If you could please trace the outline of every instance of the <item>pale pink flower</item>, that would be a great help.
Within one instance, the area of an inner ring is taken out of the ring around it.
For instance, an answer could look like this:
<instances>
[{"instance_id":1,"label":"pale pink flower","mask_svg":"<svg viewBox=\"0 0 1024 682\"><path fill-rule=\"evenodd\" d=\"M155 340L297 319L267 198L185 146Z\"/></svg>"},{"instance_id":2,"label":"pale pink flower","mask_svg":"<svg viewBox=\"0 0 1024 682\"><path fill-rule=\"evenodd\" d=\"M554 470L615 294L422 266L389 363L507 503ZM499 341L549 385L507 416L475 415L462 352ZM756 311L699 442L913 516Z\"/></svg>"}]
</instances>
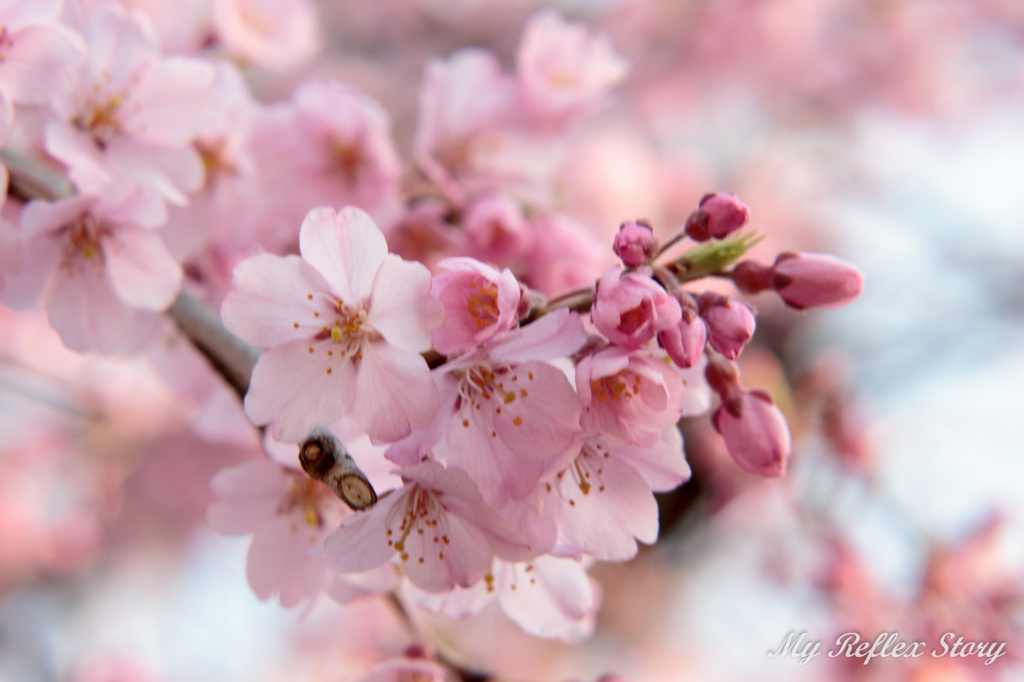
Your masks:
<instances>
[{"instance_id":1,"label":"pale pink flower","mask_svg":"<svg viewBox=\"0 0 1024 682\"><path fill-rule=\"evenodd\" d=\"M329 577L320 556L311 553L349 512L327 486L297 471L290 470L271 460L259 459L220 472L209 482L217 500L207 509L206 522L215 530L226 535L253 535L247 558L247 579L255 594L263 601L279 594L283 606L292 607L310 601L324 589Z\"/></svg>"},{"instance_id":2,"label":"pale pink flower","mask_svg":"<svg viewBox=\"0 0 1024 682\"><path fill-rule=\"evenodd\" d=\"M53 106L64 119L50 122L45 131L45 150L69 167L69 177L81 191L99 193L111 185L136 184L155 196L174 203L186 204L186 194L199 188L203 179L203 164L197 152L187 144L199 133L215 113L217 102L211 95L215 71L203 61L184 57L162 58L152 27L143 13L126 11L114 3L103 3L89 14L82 31L90 50L72 92Z\"/></svg>"},{"instance_id":3,"label":"pale pink flower","mask_svg":"<svg viewBox=\"0 0 1024 682\"><path fill-rule=\"evenodd\" d=\"M592 310L592 320L599 331L614 344L631 349L638 348L661 332L676 327L680 324L682 312L679 301L668 293L651 277L649 268L631 272L624 272L617 266L607 270L598 283Z\"/></svg>"},{"instance_id":4,"label":"pale pink flower","mask_svg":"<svg viewBox=\"0 0 1024 682\"><path fill-rule=\"evenodd\" d=\"M557 505L559 538L553 554L578 557L588 555L600 560L621 561L630 559L638 552L637 540L652 545L658 537L658 508L653 492L671 490L690 477L690 469L686 462L678 429L672 425L659 434L660 440L650 447L640 447L607 438L597 433L590 433L574 462L553 480L545 504Z\"/></svg>"},{"instance_id":5,"label":"pale pink flower","mask_svg":"<svg viewBox=\"0 0 1024 682\"><path fill-rule=\"evenodd\" d=\"M419 118L414 146L414 159L420 170L452 200L461 204L468 195L489 190L502 189L542 201L549 199L550 189L545 182L555 168L558 158L558 146L555 140L539 137L533 132L521 129L516 85L492 53L478 49L462 49L444 61L433 61L427 65L420 97Z\"/></svg>"},{"instance_id":6,"label":"pale pink flower","mask_svg":"<svg viewBox=\"0 0 1024 682\"><path fill-rule=\"evenodd\" d=\"M0 6L0 90L17 103L44 103L67 91L73 84L74 71L85 57L85 46L81 38L67 27L59 24L62 0L8 0Z\"/></svg>"},{"instance_id":7,"label":"pale pink flower","mask_svg":"<svg viewBox=\"0 0 1024 682\"><path fill-rule=\"evenodd\" d=\"M402 169L391 135L390 120L386 112L373 99L358 91L333 80L320 79L302 83L290 101L270 107L254 120L250 145L258 172L261 191L273 197L278 221L292 226L312 205L356 205L381 222L395 212L398 202L398 182Z\"/></svg>"},{"instance_id":8,"label":"pale pink flower","mask_svg":"<svg viewBox=\"0 0 1024 682\"><path fill-rule=\"evenodd\" d=\"M433 331L432 337L435 350L446 355L483 344L493 338L518 326L517 312L522 293L518 282L508 269L501 272L472 258L447 258L437 264L446 271L434 276L432 284L432 294L444 305L444 324Z\"/></svg>"},{"instance_id":9,"label":"pale pink flower","mask_svg":"<svg viewBox=\"0 0 1024 682\"><path fill-rule=\"evenodd\" d=\"M581 436L579 400L563 371L546 361L573 353L587 340L579 315L560 308L530 324L496 337L485 347L453 359L435 372L441 395L438 416L430 430L421 435L418 445L408 446L402 455L388 451L388 456L408 465L425 448L441 440L446 461L465 470L488 502L498 508L510 499L521 500L530 494L545 475L559 471L578 449Z\"/></svg>"},{"instance_id":10,"label":"pale pink flower","mask_svg":"<svg viewBox=\"0 0 1024 682\"><path fill-rule=\"evenodd\" d=\"M226 296L221 312L225 325L244 340L265 349L257 362L245 403L246 413L255 424L272 424L274 439L295 442L304 439L316 425L328 424L349 413L374 440L395 440L431 423L437 407L436 387L421 353L430 347L430 331L440 323L443 307L429 295L430 273L419 263L410 263L388 253L384 237L364 211L348 206L339 212L323 207L311 210L302 225L299 240L302 257L261 254L242 263L235 269L233 290Z\"/></svg>"},{"instance_id":11,"label":"pale pink flower","mask_svg":"<svg viewBox=\"0 0 1024 682\"><path fill-rule=\"evenodd\" d=\"M353 515L328 537L324 545L323 558L330 569L343 573L368 571L396 558L412 584L428 592L441 592L458 586L469 587L485 576L495 556L515 561L530 558L525 537L505 522L485 503L476 487L465 473L456 467L445 467L435 461L426 461L398 472L406 481L406 486L380 499L373 507Z\"/></svg>"},{"instance_id":12,"label":"pale pink flower","mask_svg":"<svg viewBox=\"0 0 1024 682\"><path fill-rule=\"evenodd\" d=\"M523 214L521 206L508 196L501 194L487 194L476 199L467 207L463 222L463 231L469 239L467 247L473 256L481 260L501 266L516 264L531 248L536 236L529 226Z\"/></svg>"},{"instance_id":13,"label":"pale pink flower","mask_svg":"<svg viewBox=\"0 0 1024 682\"><path fill-rule=\"evenodd\" d=\"M570 119L592 108L606 93L609 88L619 82L628 72L628 62L616 54L607 38L588 30L585 26L566 22L555 10L546 9L533 16L525 26L517 56L517 69L519 86L528 112L540 119L562 125Z\"/></svg>"},{"instance_id":14,"label":"pale pink flower","mask_svg":"<svg viewBox=\"0 0 1024 682\"><path fill-rule=\"evenodd\" d=\"M311 0L213 0L213 20L218 37L230 53L258 66L281 71L293 69L309 59L319 51L321 40L317 25L316 6Z\"/></svg>"},{"instance_id":15,"label":"pale pink flower","mask_svg":"<svg viewBox=\"0 0 1024 682\"><path fill-rule=\"evenodd\" d=\"M6 283L4 302L18 308L32 307L43 300L53 326L70 349L82 351L119 352L135 350L152 334L159 319L156 313L168 307L178 292L182 278L181 269L152 228L162 223L165 215L161 205L148 201L137 189L101 198L83 195L55 202L30 201L21 216L22 261L20 271Z\"/></svg>"},{"instance_id":16,"label":"pale pink flower","mask_svg":"<svg viewBox=\"0 0 1024 682\"><path fill-rule=\"evenodd\" d=\"M583 357L576 367L576 387L583 410L581 422L588 432L599 433L623 442L646 446L655 445L660 433L678 421L683 411L684 384L675 367L661 349L643 349L632 351L617 347L611 347Z\"/></svg>"}]
</instances>

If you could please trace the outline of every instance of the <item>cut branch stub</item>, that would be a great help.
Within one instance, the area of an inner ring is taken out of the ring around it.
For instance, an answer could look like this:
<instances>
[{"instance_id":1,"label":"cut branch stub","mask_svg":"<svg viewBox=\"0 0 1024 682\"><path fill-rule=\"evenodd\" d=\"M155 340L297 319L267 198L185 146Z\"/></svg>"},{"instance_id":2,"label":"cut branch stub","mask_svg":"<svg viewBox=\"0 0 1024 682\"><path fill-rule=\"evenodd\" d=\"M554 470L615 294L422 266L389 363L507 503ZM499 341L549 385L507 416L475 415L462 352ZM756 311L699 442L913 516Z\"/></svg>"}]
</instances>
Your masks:
<instances>
[{"instance_id":1,"label":"cut branch stub","mask_svg":"<svg viewBox=\"0 0 1024 682\"><path fill-rule=\"evenodd\" d=\"M377 502L377 496L371 484L336 436L323 427L317 427L300 446L299 459L303 470L312 478L327 484L341 500L354 510L359 511L370 507Z\"/></svg>"}]
</instances>

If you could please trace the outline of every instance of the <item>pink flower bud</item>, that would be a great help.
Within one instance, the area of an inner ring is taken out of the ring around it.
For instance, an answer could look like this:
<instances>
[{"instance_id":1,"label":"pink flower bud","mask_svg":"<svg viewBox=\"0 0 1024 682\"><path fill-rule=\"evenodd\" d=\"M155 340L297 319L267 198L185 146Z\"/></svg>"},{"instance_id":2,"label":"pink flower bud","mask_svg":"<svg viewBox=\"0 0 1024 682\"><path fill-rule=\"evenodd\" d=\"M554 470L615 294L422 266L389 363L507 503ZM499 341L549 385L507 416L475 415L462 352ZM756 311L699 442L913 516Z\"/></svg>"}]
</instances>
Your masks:
<instances>
[{"instance_id":1,"label":"pink flower bud","mask_svg":"<svg viewBox=\"0 0 1024 682\"><path fill-rule=\"evenodd\" d=\"M751 261L744 261L737 264L731 272L731 277L734 283L743 294L755 294L773 288L770 267Z\"/></svg>"},{"instance_id":2,"label":"pink flower bud","mask_svg":"<svg viewBox=\"0 0 1024 682\"><path fill-rule=\"evenodd\" d=\"M711 346L732 361L739 356L747 342L752 338L756 325L756 320L750 308L735 300L709 292L702 295L699 302L700 313L707 324Z\"/></svg>"},{"instance_id":3,"label":"pink flower bud","mask_svg":"<svg viewBox=\"0 0 1024 682\"><path fill-rule=\"evenodd\" d=\"M712 421L716 429L722 436L727 450L739 466L746 471L766 477L777 477L784 473L791 449L791 436L784 417L767 393L757 390L744 392L724 402L714 414Z\"/></svg>"},{"instance_id":4,"label":"pink flower bud","mask_svg":"<svg viewBox=\"0 0 1024 682\"><path fill-rule=\"evenodd\" d=\"M660 332L658 336L658 343L668 354L677 365L682 368L691 368L697 361L703 352L707 342L708 336L707 328L704 320L699 317L696 301L688 294L683 293L679 298L682 310L682 318L679 325Z\"/></svg>"},{"instance_id":5,"label":"pink flower bud","mask_svg":"<svg viewBox=\"0 0 1024 682\"><path fill-rule=\"evenodd\" d=\"M849 303L861 293L864 276L854 267L835 257L824 254L790 253L780 254L771 270L771 284L787 304L797 310L817 306L838 307Z\"/></svg>"},{"instance_id":6,"label":"pink flower bud","mask_svg":"<svg viewBox=\"0 0 1024 682\"><path fill-rule=\"evenodd\" d=\"M741 228L749 221L750 215L749 208L734 195L727 193L708 193L701 199L698 210L691 214L686 221L685 229L686 233L690 238L700 242L706 241L710 238L719 239L724 239Z\"/></svg>"},{"instance_id":7,"label":"pink flower bud","mask_svg":"<svg viewBox=\"0 0 1024 682\"><path fill-rule=\"evenodd\" d=\"M615 252L627 267L637 267L649 261L655 254L657 250L657 241L654 236L653 229L648 221L642 219L622 223L615 238L613 247Z\"/></svg>"}]
</instances>

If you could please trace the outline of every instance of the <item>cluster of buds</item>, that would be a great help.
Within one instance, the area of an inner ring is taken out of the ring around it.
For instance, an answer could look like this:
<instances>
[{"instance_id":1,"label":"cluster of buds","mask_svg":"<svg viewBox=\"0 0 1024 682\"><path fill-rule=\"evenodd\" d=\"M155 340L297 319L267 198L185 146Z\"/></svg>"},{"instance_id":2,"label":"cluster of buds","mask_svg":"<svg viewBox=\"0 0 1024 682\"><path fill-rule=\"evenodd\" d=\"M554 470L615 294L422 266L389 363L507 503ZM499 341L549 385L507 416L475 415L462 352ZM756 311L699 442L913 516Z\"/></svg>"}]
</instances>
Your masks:
<instances>
[{"instance_id":1,"label":"cluster of buds","mask_svg":"<svg viewBox=\"0 0 1024 682\"><path fill-rule=\"evenodd\" d=\"M592 323L611 343L633 349L656 344L681 370L704 365L707 384L721 400L712 420L731 455L742 469L764 476L777 476L784 473L792 441L783 415L765 391L744 389L735 361L752 338L756 327L755 310L736 298L709 291L691 291L689 284L706 276L729 277L743 295L774 290L789 307L800 310L817 306L840 306L859 296L863 278L857 269L832 256L817 254L782 253L770 268L751 261L736 262L754 242L752 236L740 234L751 218L749 208L732 193L706 194L685 223L682 232L660 248L648 220L623 222L614 241L614 250L624 265L607 271L596 286L592 310ZM670 247L687 238L701 244L662 265L655 261Z\"/></svg>"}]
</instances>

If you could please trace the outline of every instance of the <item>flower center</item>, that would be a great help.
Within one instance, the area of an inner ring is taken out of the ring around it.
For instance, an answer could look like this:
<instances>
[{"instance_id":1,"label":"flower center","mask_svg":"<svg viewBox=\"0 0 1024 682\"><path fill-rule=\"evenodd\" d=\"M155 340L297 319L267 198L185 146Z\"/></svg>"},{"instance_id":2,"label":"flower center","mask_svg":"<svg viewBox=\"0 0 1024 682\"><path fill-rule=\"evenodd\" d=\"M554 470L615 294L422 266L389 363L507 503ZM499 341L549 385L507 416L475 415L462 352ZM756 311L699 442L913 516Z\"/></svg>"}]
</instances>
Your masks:
<instances>
[{"instance_id":1,"label":"flower center","mask_svg":"<svg viewBox=\"0 0 1024 682\"><path fill-rule=\"evenodd\" d=\"M595 400L602 403L611 401L615 402L625 400L630 400L639 393L642 377L635 373L628 370L622 370L617 374L590 381L591 390Z\"/></svg>"},{"instance_id":2,"label":"flower center","mask_svg":"<svg viewBox=\"0 0 1024 682\"><path fill-rule=\"evenodd\" d=\"M497 322L500 316L500 312L497 301L497 284L479 278L471 287L471 293L467 300L466 307L474 325L479 329L487 328Z\"/></svg>"},{"instance_id":3,"label":"flower center","mask_svg":"<svg viewBox=\"0 0 1024 682\"><path fill-rule=\"evenodd\" d=\"M120 117L125 100L123 94L113 94L109 98L96 100L91 99L84 112L73 121L74 125L91 136L94 141L100 148L104 148L116 137L122 132L122 123Z\"/></svg>"},{"instance_id":4,"label":"flower center","mask_svg":"<svg viewBox=\"0 0 1024 682\"><path fill-rule=\"evenodd\" d=\"M445 548L451 543L447 533L447 516L442 505L433 493L416 485L407 496L404 504L396 504L389 513L386 522L388 545L398 552L402 561L408 561L412 555L417 554L416 560L422 564L429 552L437 552L439 559L443 560Z\"/></svg>"},{"instance_id":5,"label":"flower center","mask_svg":"<svg viewBox=\"0 0 1024 682\"><path fill-rule=\"evenodd\" d=\"M64 238L64 245L61 266L67 270L74 271L89 263L102 271L104 264L104 255L101 245L101 241L107 234L106 228L94 217L89 213L64 226L62 231Z\"/></svg>"}]
</instances>

